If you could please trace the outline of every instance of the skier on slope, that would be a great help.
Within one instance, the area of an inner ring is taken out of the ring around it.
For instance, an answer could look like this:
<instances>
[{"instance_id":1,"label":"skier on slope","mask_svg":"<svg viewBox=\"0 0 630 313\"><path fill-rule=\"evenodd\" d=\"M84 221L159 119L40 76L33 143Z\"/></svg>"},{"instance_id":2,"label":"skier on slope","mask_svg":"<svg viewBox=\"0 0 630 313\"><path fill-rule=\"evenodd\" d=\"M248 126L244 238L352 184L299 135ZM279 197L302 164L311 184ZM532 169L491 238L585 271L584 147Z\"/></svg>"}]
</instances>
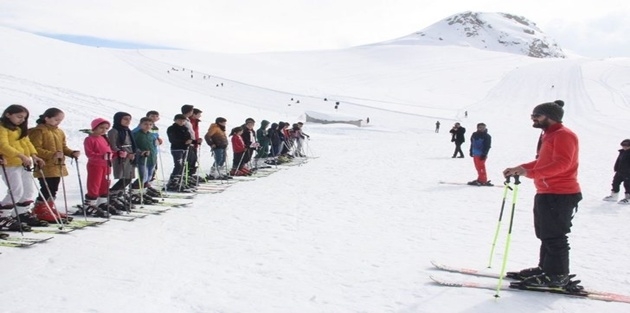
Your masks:
<instances>
[{"instance_id":1,"label":"skier on slope","mask_svg":"<svg viewBox=\"0 0 630 313\"><path fill-rule=\"evenodd\" d=\"M618 150L619 154L615 162L614 167L615 174L613 178L612 185L611 194L603 199L605 201L617 201L621 183L623 183L625 193L625 197L618 202L620 204L630 204L630 139L624 139L621 143L621 149Z\"/></svg>"},{"instance_id":2,"label":"skier on slope","mask_svg":"<svg viewBox=\"0 0 630 313\"><path fill-rule=\"evenodd\" d=\"M38 180L40 184L40 194L37 198L32 212L38 219L46 221L50 223L55 223L60 217L65 222L70 222L72 218L63 213L57 211L55 204L55 200L62 176L68 176L68 172L65 164L65 157L71 157L77 159L80 155L80 151L70 149L67 145L65 133L59 127L65 116L64 112L57 108L49 108L36 120L37 126L29 130L29 137L37 151L38 155L42 157L47 164L40 171L35 171L34 175Z\"/></svg>"},{"instance_id":3,"label":"skier on slope","mask_svg":"<svg viewBox=\"0 0 630 313\"><path fill-rule=\"evenodd\" d=\"M531 116L533 127L543 129L537 160L514 167L505 169L503 173L505 177L517 175L525 176L533 179L537 190L534 200L534 223L535 233L541 242L538 266L520 271L518 275L523 281L524 286L543 287L565 287L570 283L569 270L569 245L567 235L571 230L573 213L577 210L578 203L582 198L580 187L577 180L578 164L578 139L576 135L562 124L564 102L558 99L554 102L544 103L535 107Z\"/></svg>"},{"instance_id":4,"label":"skier on slope","mask_svg":"<svg viewBox=\"0 0 630 313\"><path fill-rule=\"evenodd\" d=\"M11 187L0 203L0 229L5 228L10 231L30 231L30 226L48 226L47 222L39 220L28 211L29 207L33 202L33 195L35 187L32 181L32 173L25 169L38 165L41 169L45 164L44 160L38 157L36 148L32 144L27 134L29 113L28 109L21 105L14 104L7 107L0 118L0 150L6 161L3 165L3 173L2 177L6 185ZM22 223L18 223L17 216Z\"/></svg>"},{"instance_id":5,"label":"skier on slope","mask_svg":"<svg viewBox=\"0 0 630 313\"><path fill-rule=\"evenodd\" d=\"M472 134L471 139L470 151L469 152L473 160L478 176L475 180L468 182L469 185L482 186L493 186L487 178L485 163L487 159L488 153L491 147L491 137L488 133L485 123L477 123L477 131Z\"/></svg>"}]
</instances>

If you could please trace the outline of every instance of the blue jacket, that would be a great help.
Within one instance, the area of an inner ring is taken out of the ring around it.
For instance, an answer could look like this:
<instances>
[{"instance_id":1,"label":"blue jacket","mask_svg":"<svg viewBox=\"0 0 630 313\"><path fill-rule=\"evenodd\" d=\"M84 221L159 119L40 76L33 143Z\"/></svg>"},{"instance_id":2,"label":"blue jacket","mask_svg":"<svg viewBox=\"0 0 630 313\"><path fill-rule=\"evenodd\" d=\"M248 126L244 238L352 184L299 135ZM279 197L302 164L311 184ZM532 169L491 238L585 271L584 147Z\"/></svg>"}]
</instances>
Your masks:
<instances>
[{"instance_id":1,"label":"blue jacket","mask_svg":"<svg viewBox=\"0 0 630 313\"><path fill-rule=\"evenodd\" d=\"M474 132L471 137L470 156L487 156L489 151L491 147L491 136L487 133L487 129L481 132L479 131Z\"/></svg>"}]
</instances>

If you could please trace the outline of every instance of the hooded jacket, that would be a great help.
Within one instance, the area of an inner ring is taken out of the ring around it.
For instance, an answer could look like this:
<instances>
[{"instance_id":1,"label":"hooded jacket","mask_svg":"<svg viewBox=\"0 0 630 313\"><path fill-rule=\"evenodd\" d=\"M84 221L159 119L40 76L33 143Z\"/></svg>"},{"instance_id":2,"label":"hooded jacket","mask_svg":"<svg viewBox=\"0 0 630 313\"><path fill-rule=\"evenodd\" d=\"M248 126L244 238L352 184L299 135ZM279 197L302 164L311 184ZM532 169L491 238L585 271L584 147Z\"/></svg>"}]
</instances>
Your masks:
<instances>
[{"instance_id":1,"label":"hooded jacket","mask_svg":"<svg viewBox=\"0 0 630 313\"><path fill-rule=\"evenodd\" d=\"M257 140L262 147L268 146L270 143L270 141L268 133L267 128L269 125L269 121L265 120L263 120L260 127L257 131L256 133L257 137Z\"/></svg>"}]
</instances>

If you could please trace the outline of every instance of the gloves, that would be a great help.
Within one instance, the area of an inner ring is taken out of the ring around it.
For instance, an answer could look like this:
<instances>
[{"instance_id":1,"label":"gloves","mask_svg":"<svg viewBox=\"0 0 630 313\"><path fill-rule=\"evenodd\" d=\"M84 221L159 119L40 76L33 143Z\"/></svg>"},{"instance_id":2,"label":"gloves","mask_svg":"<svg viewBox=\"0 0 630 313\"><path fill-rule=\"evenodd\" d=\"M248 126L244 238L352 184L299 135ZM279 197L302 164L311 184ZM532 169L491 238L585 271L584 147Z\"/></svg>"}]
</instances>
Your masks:
<instances>
[{"instance_id":1,"label":"gloves","mask_svg":"<svg viewBox=\"0 0 630 313\"><path fill-rule=\"evenodd\" d=\"M126 158L128 154L126 151L120 150L116 152L118 153L117 154L118 158Z\"/></svg>"},{"instance_id":2,"label":"gloves","mask_svg":"<svg viewBox=\"0 0 630 313\"><path fill-rule=\"evenodd\" d=\"M480 160L486 160L487 159L487 155L481 155L480 158Z\"/></svg>"},{"instance_id":3,"label":"gloves","mask_svg":"<svg viewBox=\"0 0 630 313\"><path fill-rule=\"evenodd\" d=\"M253 142L252 144L251 142L250 148L256 148L260 147L260 144L257 142Z\"/></svg>"}]
</instances>

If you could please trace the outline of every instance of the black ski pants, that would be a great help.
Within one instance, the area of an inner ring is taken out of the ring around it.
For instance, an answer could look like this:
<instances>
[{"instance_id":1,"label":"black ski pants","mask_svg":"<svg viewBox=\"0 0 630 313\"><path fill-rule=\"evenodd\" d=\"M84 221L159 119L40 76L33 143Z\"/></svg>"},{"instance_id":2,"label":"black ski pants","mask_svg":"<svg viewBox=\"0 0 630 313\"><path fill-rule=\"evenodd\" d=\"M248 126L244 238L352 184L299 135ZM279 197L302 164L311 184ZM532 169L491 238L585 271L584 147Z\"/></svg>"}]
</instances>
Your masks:
<instances>
[{"instance_id":1,"label":"black ski pants","mask_svg":"<svg viewBox=\"0 0 630 313\"><path fill-rule=\"evenodd\" d=\"M463 151L461 149L461 145L464 143L462 142L455 142L455 150L453 154L453 157L456 157L458 153L460 157L464 157Z\"/></svg>"},{"instance_id":2,"label":"black ski pants","mask_svg":"<svg viewBox=\"0 0 630 313\"><path fill-rule=\"evenodd\" d=\"M59 177L50 177L42 178L38 178L40 186L41 195L39 195L38 194L37 201L43 201L56 198L57 193L61 178ZM42 194L45 197L42 200Z\"/></svg>"},{"instance_id":3,"label":"black ski pants","mask_svg":"<svg viewBox=\"0 0 630 313\"><path fill-rule=\"evenodd\" d=\"M625 193L630 193L630 175L617 172L616 172L613 179L611 191L616 193L620 192L620 186L622 182L623 184Z\"/></svg>"},{"instance_id":4,"label":"black ski pants","mask_svg":"<svg viewBox=\"0 0 630 313\"><path fill-rule=\"evenodd\" d=\"M569 274L569 251L570 249L567 235L571 230L573 216L577 209L578 203L582 198L582 193L575 194L536 194L534 201L534 224L536 236L541 240L539 259L539 265L546 274L554 275L561 274Z\"/></svg>"}]
</instances>

